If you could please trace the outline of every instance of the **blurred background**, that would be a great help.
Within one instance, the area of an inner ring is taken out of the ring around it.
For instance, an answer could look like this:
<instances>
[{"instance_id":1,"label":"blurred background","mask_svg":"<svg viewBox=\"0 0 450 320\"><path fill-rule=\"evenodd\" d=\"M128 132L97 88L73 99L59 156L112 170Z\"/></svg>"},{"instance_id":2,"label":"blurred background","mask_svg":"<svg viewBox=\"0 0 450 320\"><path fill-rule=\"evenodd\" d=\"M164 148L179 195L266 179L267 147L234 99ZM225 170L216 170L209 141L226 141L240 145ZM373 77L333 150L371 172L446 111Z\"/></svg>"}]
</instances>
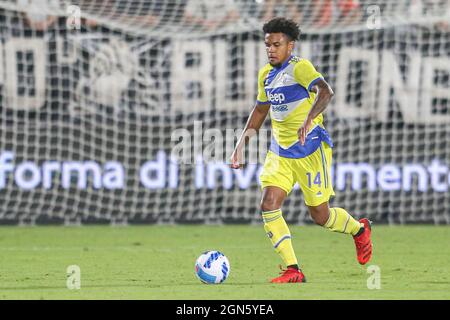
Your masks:
<instances>
[{"instance_id":1,"label":"blurred background","mask_svg":"<svg viewBox=\"0 0 450 320\"><path fill-rule=\"evenodd\" d=\"M291 18L299 24L302 32L295 54L311 60L336 92L325 114L325 125L334 142L333 179L336 196L331 202L333 206L344 207L356 217L365 216L376 222L391 224L450 224L450 1L446 0L284 0L160 0L108 1L2 0L0 9L0 224L23 225L46 224L66 225L95 224L211 223L260 223L260 189L258 175L270 138L269 118L247 154L248 163L242 171L231 170L226 164L256 99L258 69L267 64L261 26L276 15ZM293 224L311 224L300 190L295 189L285 203L283 209L286 221Z\"/></svg>"}]
</instances>

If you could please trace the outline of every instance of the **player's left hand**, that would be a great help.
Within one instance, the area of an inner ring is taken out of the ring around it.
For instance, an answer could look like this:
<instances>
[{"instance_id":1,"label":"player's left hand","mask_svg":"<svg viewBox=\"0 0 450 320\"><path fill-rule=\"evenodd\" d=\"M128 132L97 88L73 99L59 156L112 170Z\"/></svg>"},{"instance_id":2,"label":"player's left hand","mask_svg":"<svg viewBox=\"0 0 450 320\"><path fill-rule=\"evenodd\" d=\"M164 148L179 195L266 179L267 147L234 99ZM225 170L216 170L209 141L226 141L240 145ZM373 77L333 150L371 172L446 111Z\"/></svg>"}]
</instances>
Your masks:
<instances>
[{"instance_id":1,"label":"player's left hand","mask_svg":"<svg viewBox=\"0 0 450 320\"><path fill-rule=\"evenodd\" d=\"M298 137L301 144L302 145L304 145L306 138L307 135L311 127L312 123L312 119L311 119L308 117L307 117L301 127L299 128L298 133Z\"/></svg>"}]
</instances>

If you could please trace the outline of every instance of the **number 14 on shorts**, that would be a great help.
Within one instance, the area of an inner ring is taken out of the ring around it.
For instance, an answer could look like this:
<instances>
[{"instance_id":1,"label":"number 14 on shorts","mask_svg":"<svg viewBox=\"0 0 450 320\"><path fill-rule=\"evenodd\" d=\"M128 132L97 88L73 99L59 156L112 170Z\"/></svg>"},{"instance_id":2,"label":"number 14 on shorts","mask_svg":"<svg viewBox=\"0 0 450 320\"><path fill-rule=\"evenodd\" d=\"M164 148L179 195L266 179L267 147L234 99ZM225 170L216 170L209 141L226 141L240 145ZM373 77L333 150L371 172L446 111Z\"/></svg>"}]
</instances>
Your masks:
<instances>
[{"instance_id":1,"label":"number 14 on shorts","mask_svg":"<svg viewBox=\"0 0 450 320\"><path fill-rule=\"evenodd\" d=\"M315 174L310 172L306 173L308 180L308 187L311 188L313 184L318 186L320 189L321 185L321 175L320 171ZM314 180L313 178L314 175Z\"/></svg>"}]
</instances>

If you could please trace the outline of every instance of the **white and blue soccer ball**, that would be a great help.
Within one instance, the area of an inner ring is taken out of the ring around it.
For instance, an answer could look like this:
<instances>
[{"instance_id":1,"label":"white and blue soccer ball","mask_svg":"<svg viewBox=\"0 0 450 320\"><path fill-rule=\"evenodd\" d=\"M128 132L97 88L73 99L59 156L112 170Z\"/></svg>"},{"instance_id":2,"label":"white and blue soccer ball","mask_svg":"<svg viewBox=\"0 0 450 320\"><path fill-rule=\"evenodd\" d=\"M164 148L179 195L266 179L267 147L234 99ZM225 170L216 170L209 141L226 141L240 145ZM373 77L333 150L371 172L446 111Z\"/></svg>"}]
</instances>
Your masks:
<instances>
[{"instance_id":1,"label":"white and blue soccer ball","mask_svg":"<svg viewBox=\"0 0 450 320\"><path fill-rule=\"evenodd\" d=\"M199 256L196 262L195 267L195 271L197 276L203 283L210 284L217 284L221 283L225 281L229 275L230 271L230 265L229 261L226 256L222 253L218 251L206 251Z\"/></svg>"}]
</instances>

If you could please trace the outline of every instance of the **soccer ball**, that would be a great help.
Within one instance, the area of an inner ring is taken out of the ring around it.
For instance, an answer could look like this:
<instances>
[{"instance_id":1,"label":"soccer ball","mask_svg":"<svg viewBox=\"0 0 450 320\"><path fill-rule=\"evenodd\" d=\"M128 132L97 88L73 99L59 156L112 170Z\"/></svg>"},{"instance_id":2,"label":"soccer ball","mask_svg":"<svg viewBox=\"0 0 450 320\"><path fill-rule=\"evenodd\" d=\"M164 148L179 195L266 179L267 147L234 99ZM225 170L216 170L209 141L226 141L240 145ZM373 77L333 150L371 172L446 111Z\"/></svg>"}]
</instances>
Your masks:
<instances>
[{"instance_id":1,"label":"soccer ball","mask_svg":"<svg viewBox=\"0 0 450 320\"><path fill-rule=\"evenodd\" d=\"M226 256L222 253L218 251L206 251L199 256L195 264L195 271L197 276L203 283L210 284L216 284L221 283L225 281L229 275L230 271L230 265L228 260Z\"/></svg>"}]
</instances>

